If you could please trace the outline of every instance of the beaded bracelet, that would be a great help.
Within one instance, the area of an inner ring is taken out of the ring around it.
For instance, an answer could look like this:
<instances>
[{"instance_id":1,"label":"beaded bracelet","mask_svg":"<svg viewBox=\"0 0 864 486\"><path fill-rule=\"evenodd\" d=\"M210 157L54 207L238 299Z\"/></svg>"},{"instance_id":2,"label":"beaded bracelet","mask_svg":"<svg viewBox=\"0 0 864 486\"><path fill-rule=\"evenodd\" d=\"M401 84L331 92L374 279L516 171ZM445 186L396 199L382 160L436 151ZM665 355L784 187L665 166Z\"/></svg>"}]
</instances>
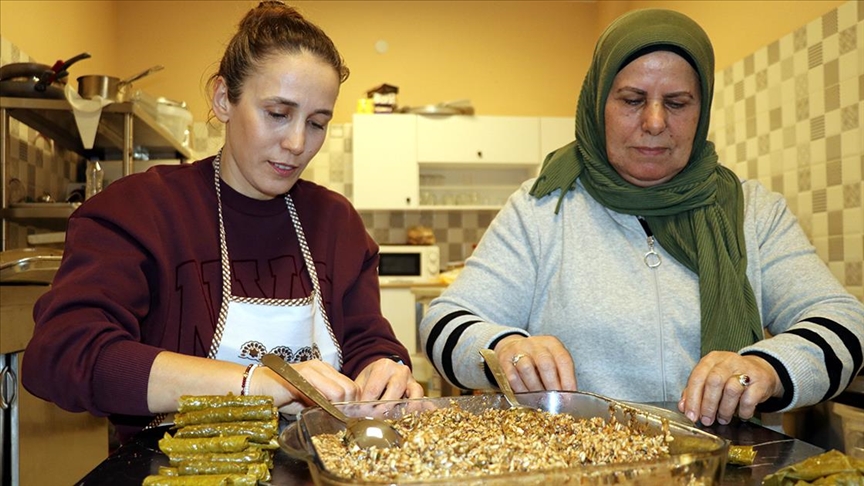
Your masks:
<instances>
[{"instance_id":1,"label":"beaded bracelet","mask_svg":"<svg viewBox=\"0 0 864 486\"><path fill-rule=\"evenodd\" d=\"M241 391L240 395L245 396L249 394L249 390L252 376L254 372L260 365L255 363L248 365L245 370L243 374L241 385Z\"/></svg>"}]
</instances>

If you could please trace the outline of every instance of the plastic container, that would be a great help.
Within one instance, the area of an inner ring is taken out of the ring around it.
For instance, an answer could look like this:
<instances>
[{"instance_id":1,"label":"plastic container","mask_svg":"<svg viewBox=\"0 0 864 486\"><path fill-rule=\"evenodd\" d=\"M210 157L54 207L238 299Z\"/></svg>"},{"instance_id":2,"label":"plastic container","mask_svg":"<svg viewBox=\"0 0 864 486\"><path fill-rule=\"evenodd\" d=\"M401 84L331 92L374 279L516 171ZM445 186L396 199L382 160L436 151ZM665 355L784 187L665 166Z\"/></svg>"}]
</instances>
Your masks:
<instances>
[{"instance_id":1,"label":"plastic container","mask_svg":"<svg viewBox=\"0 0 864 486\"><path fill-rule=\"evenodd\" d=\"M157 103L157 114L156 118L157 122L166 128L177 141L184 145L188 145L189 128L193 121L193 115L185 108L163 103Z\"/></svg>"},{"instance_id":2,"label":"plastic container","mask_svg":"<svg viewBox=\"0 0 864 486\"><path fill-rule=\"evenodd\" d=\"M87 164L85 178L86 176L85 199L89 199L98 193L103 189L104 176L104 172L99 161L94 159L92 160L88 160Z\"/></svg>"},{"instance_id":3,"label":"plastic container","mask_svg":"<svg viewBox=\"0 0 864 486\"><path fill-rule=\"evenodd\" d=\"M157 98L142 90L137 90L129 97L129 101L135 102L147 113L155 119L157 116L157 110L158 100Z\"/></svg>"},{"instance_id":4,"label":"plastic container","mask_svg":"<svg viewBox=\"0 0 864 486\"><path fill-rule=\"evenodd\" d=\"M838 403L833 404L834 413L841 417L844 442L845 453L858 459L864 460L864 409L854 407Z\"/></svg>"},{"instance_id":5,"label":"plastic container","mask_svg":"<svg viewBox=\"0 0 864 486\"><path fill-rule=\"evenodd\" d=\"M608 465L592 465L532 472L512 473L458 479L454 478L430 480L402 481L397 483L412 485L473 484L494 485L533 484L546 486L554 484L603 485L619 484L634 485L721 485L728 452L728 441L693 427L667 421L644 411L637 411L621 403L598 395L582 392L560 392L548 391L517 394L521 403L554 413L566 413L580 418L601 417L608 419L614 414L619 420L627 420L631 416L648 425L650 433L661 433L665 423L674 439L670 444L670 456L662 460ZM395 484L339 478L325 469L312 444L311 436L344 430L341 423L318 407L304 409L298 416L298 421L284 429L279 437L280 446L290 456L307 462L315 484L339 486L352 485ZM348 403L336 405L349 416L370 416L382 418L397 418L410 411L452 407L455 402L464 410L475 413L488 409L505 409L510 407L501 394Z\"/></svg>"}]
</instances>

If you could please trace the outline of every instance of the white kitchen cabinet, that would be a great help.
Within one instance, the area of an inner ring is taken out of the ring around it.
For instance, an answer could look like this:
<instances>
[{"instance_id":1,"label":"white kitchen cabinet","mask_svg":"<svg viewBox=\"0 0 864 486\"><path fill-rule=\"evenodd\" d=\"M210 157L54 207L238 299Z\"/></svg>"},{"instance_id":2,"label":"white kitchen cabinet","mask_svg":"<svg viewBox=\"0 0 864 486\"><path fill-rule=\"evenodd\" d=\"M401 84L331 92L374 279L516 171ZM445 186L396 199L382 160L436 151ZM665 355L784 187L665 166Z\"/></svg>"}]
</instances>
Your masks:
<instances>
[{"instance_id":1,"label":"white kitchen cabinet","mask_svg":"<svg viewBox=\"0 0 864 486\"><path fill-rule=\"evenodd\" d=\"M390 323L398 339L406 348L411 356L419 352L419 343L417 332L416 299L410 287L381 287L381 309L384 316Z\"/></svg>"},{"instance_id":2,"label":"white kitchen cabinet","mask_svg":"<svg viewBox=\"0 0 864 486\"><path fill-rule=\"evenodd\" d=\"M539 119L535 117L465 116L417 116L417 159L419 163L492 164L508 164L527 165L536 164L539 151L540 129Z\"/></svg>"},{"instance_id":3,"label":"white kitchen cabinet","mask_svg":"<svg viewBox=\"0 0 864 486\"><path fill-rule=\"evenodd\" d=\"M370 210L385 210L416 208L419 204L419 171L416 156L416 115L380 114L378 115L353 115L353 171L354 177L353 202L356 208Z\"/></svg>"},{"instance_id":4,"label":"white kitchen cabinet","mask_svg":"<svg viewBox=\"0 0 864 486\"><path fill-rule=\"evenodd\" d=\"M503 206L509 196L526 180L536 175L539 166L537 162L530 165L508 165L482 166L463 164L438 164L420 163L420 207L431 207L453 209L497 209Z\"/></svg>"},{"instance_id":5,"label":"white kitchen cabinet","mask_svg":"<svg viewBox=\"0 0 864 486\"><path fill-rule=\"evenodd\" d=\"M549 153L571 142L575 139L575 117L540 117L540 150L539 159L541 164Z\"/></svg>"},{"instance_id":6,"label":"white kitchen cabinet","mask_svg":"<svg viewBox=\"0 0 864 486\"><path fill-rule=\"evenodd\" d=\"M353 122L354 191L353 202L356 208L364 210L443 209L499 209L522 182L536 175L546 148L554 149L566 143L568 130L564 126L573 122L553 118L484 116L427 116L411 114L354 115ZM541 126L547 126L550 133L543 135Z\"/></svg>"}]
</instances>

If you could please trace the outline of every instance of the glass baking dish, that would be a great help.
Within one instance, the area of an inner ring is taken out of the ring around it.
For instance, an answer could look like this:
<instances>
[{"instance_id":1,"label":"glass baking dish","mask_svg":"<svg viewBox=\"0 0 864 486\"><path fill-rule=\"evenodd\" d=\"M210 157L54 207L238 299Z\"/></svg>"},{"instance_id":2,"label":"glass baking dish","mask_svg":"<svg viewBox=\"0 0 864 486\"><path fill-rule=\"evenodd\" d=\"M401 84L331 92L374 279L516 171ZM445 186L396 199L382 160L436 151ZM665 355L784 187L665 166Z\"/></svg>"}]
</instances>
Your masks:
<instances>
[{"instance_id":1,"label":"glass baking dish","mask_svg":"<svg viewBox=\"0 0 864 486\"><path fill-rule=\"evenodd\" d=\"M511 473L468 478L386 482L357 481L338 477L326 469L311 440L312 436L341 431L345 426L318 407L307 408L298 415L298 420L284 429L279 437L280 446L290 456L307 462L316 485L331 486L387 484L430 485L450 484L483 485L540 484L617 485L717 485L721 484L729 444L726 440L693 427L663 419L645 410L638 410L615 400L586 392L547 392L518 393L520 403L554 413L566 413L579 418L603 417L608 420L614 415L618 420L626 423L631 417L646 425L648 432L660 434L666 425L674 439L670 444L670 456L656 461L607 465L590 465L533 472ZM477 414L486 409L505 409L509 406L500 393L469 396L431 398L370 402L348 402L336 405L348 416L369 416L395 420L408 413L457 405L464 410Z\"/></svg>"}]
</instances>

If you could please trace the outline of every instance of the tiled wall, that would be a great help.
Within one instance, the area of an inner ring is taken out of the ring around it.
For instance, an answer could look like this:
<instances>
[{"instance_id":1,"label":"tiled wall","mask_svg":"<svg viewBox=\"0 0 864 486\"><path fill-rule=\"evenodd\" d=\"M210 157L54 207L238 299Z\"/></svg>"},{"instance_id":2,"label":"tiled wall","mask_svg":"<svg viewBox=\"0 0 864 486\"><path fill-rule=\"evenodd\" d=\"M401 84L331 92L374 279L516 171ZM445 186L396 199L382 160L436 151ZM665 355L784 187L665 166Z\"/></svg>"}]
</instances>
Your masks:
<instances>
[{"instance_id":1,"label":"tiled wall","mask_svg":"<svg viewBox=\"0 0 864 486\"><path fill-rule=\"evenodd\" d=\"M784 195L820 256L840 282L854 295L863 301L862 264L864 257L864 206L862 194L864 166L864 2L850 1L717 73L710 138L716 143L721 161L743 178L757 179L769 188Z\"/></svg>"},{"instance_id":2,"label":"tiled wall","mask_svg":"<svg viewBox=\"0 0 864 486\"><path fill-rule=\"evenodd\" d=\"M864 255L864 181L864 4L852 0L717 73L710 137L717 145L721 161L743 177L758 179L771 189L784 195L825 263L850 292L863 301L862 266ZM442 263L466 259L494 216L496 211L413 211L361 211L369 233L379 242L399 243L405 240L407 227L422 225L432 227L441 251ZM60 193L69 179L73 178L77 157L54 150L50 143L28 128L13 122L12 160L7 175L22 180L28 197L36 198L45 190ZM351 197L353 176L351 124L333 124L324 147L308 167L305 177ZM221 146L222 130L220 124L195 123L193 147L198 156L213 154ZM29 60L7 41L0 38L0 64Z\"/></svg>"}]
</instances>

